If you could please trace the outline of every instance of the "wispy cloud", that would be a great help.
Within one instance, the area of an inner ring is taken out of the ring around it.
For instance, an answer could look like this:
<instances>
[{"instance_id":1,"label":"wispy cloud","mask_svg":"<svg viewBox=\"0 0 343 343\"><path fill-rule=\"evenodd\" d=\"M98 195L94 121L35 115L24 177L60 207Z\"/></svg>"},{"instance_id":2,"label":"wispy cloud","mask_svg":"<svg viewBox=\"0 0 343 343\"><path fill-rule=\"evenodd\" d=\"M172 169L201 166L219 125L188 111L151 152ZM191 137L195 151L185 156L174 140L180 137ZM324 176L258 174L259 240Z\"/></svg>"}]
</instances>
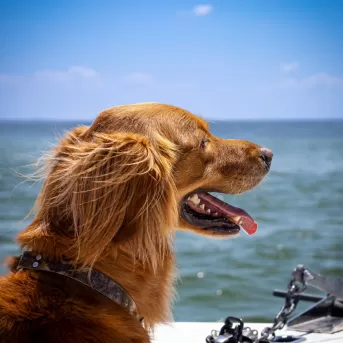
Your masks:
<instances>
[{"instance_id":1,"label":"wispy cloud","mask_svg":"<svg viewBox=\"0 0 343 343\"><path fill-rule=\"evenodd\" d=\"M98 85L106 81L102 75L94 69L82 66L71 66L64 70L49 69L41 70L26 75L0 74L0 85L5 86L27 86L35 84L36 85L47 85L57 87L61 86L90 85ZM120 77L107 80L106 84L114 86L122 84L131 85L147 85L152 83L154 79L151 74L143 72L133 72L133 73Z\"/></svg>"},{"instance_id":2,"label":"wispy cloud","mask_svg":"<svg viewBox=\"0 0 343 343\"><path fill-rule=\"evenodd\" d=\"M193 9L193 11L192 11L195 16L206 16L213 12L214 8L212 5L208 4L198 4L200 5L196 5Z\"/></svg>"},{"instance_id":3,"label":"wispy cloud","mask_svg":"<svg viewBox=\"0 0 343 343\"><path fill-rule=\"evenodd\" d=\"M40 70L35 72L31 74L24 75L8 74L0 74L0 85L5 86L17 86L30 84L35 83L39 83L60 84L65 85L74 81L85 82L91 80L92 82L97 81L98 84L100 80L100 74L93 69L82 66L72 66L64 70L58 70L52 69Z\"/></svg>"},{"instance_id":4,"label":"wispy cloud","mask_svg":"<svg viewBox=\"0 0 343 343\"><path fill-rule=\"evenodd\" d=\"M67 118L71 116L84 113L85 114L98 110L96 103L95 98L99 98L106 89L107 83L105 78L99 73L92 68L81 66L73 66L63 69L46 69L22 75L10 74L0 74L0 116L33 117L56 118L62 117Z\"/></svg>"},{"instance_id":5,"label":"wispy cloud","mask_svg":"<svg viewBox=\"0 0 343 343\"><path fill-rule=\"evenodd\" d=\"M295 71L299 69L300 68L300 64L298 62L294 61L293 62L283 63L281 64L280 68L282 72L286 73L290 73Z\"/></svg>"},{"instance_id":6,"label":"wispy cloud","mask_svg":"<svg viewBox=\"0 0 343 343\"><path fill-rule=\"evenodd\" d=\"M158 88L152 75L142 72L135 72L125 75L103 74L92 68L81 66L72 66L64 69L49 68L23 75L5 74L0 74L0 117L5 116L9 117L13 116L20 117L68 118L77 117L91 118L103 108L107 108L119 103L130 103L154 100L154 93Z\"/></svg>"},{"instance_id":7,"label":"wispy cloud","mask_svg":"<svg viewBox=\"0 0 343 343\"><path fill-rule=\"evenodd\" d=\"M336 76L330 74L326 72L318 72L311 75L300 77L293 73L300 69L300 63L296 61L291 62L283 63L280 66L280 70L285 74L282 78L280 84L282 88L306 90L323 87L328 88L334 88L343 87L343 78Z\"/></svg>"},{"instance_id":8,"label":"wispy cloud","mask_svg":"<svg viewBox=\"0 0 343 343\"><path fill-rule=\"evenodd\" d=\"M33 76L38 79L41 80L56 82L63 82L71 80L78 80L93 79L98 77L99 73L94 70L94 69L82 66L72 66L64 70L43 70L35 72Z\"/></svg>"},{"instance_id":9,"label":"wispy cloud","mask_svg":"<svg viewBox=\"0 0 343 343\"><path fill-rule=\"evenodd\" d=\"M134 73L127 75L123 78L123 81L128 84L135 85L144 85L151 84L153 81L153 77L151 74L142 72L134 72Z\"/></svg>"},{"instance_id":10,"label":"wispy cloud","mask_svg":"<svg viewBox=\"0 0 343 343\"><path fill-rule=\"evenodd\" d=\"M306 77L300 78L292 77L288 77L282 80L281 85L284 88L309 89L320 87L333 88L339 88L343 87L343 78L331 75L325 72L320 72L322 73L317 73Z\"/></svg>"}]
</instances>

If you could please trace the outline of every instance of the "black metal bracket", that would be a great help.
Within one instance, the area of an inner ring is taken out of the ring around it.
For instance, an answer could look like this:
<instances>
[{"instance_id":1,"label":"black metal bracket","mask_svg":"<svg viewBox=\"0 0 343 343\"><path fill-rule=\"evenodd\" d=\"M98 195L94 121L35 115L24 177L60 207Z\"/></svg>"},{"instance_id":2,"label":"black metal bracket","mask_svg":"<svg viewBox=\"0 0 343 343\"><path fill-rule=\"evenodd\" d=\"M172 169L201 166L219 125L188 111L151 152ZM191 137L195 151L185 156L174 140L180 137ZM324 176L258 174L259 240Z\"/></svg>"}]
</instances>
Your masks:
<instances>
[{"instance_id":1,"label":"black metal bracket","mask_svg":"<svg viewBox=\"0 0 343 343\"><path fill-rule=\"evenodd\" d=\"M288 321L287 325L288 329L298 331L320 333L330 333L330 334L341 331L343 330L343 302L335 297L329 295L321 300L305 311L294 317Z\"/></svg>"}]
</instances>

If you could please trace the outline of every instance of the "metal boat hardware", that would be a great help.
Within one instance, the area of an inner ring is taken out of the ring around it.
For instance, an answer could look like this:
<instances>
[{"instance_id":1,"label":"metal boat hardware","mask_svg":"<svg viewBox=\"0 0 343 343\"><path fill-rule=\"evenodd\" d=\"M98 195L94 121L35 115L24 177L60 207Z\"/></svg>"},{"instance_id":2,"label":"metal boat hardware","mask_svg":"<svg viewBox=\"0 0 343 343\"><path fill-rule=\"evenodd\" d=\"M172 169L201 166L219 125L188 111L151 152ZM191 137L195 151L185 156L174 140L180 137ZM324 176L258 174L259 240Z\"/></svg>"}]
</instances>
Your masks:
<instances>
[{"instance_id":1,"label":"metal boat hardware","mask_svg":"<svg viewBox=\"0 0 343 343\"><path fill-rule=\"evenodd\" d=\"M257 330L254 330L249 327L244 327L244 323L242 319L234 317L227 317L223 326L219 332L214 330L206 338L206 343L287 343L285 342L298 343L305 341L305 336L308 332L325 333L335 333L343 330L343 278L337 278L324 276L310 271L302 265L298 265L293 271L286 291L275 290L273 295L285 298L285 302L281 309L275 318L272 327L267 327L262 330L259 338ZM294 312L300 300L304 301L315 302L315 304L310 307L305 311L290 319L290 317ZM305 333L297 335L282 335L276 336L275 332L284 328L285 325L293 331L299 331ZM327 293L323 298L316 295L303 293L308 286L316 288Z\"/></svg>"}]
</instances>

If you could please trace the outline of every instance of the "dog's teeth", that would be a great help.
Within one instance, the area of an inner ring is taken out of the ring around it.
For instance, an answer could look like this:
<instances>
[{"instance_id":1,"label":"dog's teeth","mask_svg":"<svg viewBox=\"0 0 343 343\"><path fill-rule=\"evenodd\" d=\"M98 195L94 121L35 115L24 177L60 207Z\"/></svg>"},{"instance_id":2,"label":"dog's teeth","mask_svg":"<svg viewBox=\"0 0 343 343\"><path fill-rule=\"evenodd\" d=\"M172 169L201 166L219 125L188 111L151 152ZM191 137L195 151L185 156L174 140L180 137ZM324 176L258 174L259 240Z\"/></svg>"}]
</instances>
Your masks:
<instances>
[{"instance_id":1,"label":"dog's teeth","mask_svg":"<svg viewBox=\"0 0 343 343\"><path fill-rule=\"evenodd\" d=\"M200 200L197 194L195 194L191 196L187 199L191 201L196 205L199 205L200 204Z\"/></svg>"},{"instance_id":2,"label":"dog's teeth","mask_svg":"<svg viewBox=\"0 0 343 343\"><path fill-rule=\"evenodd\" d=\"M212 212L210 211L212 210L208 209L205 211L209 214Z\"/></svg>"},{"instance_id":3,"label":"dog's teeth","mask_svg":"<svg viewBox=\"0 0 343 343\"><path fill-rule=\"evenodd\" d=\"M200 206L201 209L205 210L205 206L206 205L202 204Z\"/></svg>"},{"instance_id":4,"label":"dog's teeth","mask_svg":"<svg viewBox=\"0 0 343 343\"><path fill-rule=\"evenodd\" d=\"M241 217L240 216L237 216L229 218L234 222L238 224L240 223L241 219Z\"/></svg>"}]
</instances>

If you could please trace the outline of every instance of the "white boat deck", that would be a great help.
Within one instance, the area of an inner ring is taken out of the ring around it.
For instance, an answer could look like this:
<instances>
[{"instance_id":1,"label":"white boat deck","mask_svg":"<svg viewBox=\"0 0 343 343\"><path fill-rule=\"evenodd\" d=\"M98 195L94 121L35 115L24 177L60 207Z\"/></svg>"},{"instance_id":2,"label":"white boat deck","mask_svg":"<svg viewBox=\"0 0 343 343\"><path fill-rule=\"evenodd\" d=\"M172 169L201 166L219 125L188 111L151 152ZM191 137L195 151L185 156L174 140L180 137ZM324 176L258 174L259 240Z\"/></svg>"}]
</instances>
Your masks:
<instances>
[{"instance_id":1,"label":"white boat deck","mask_svg":"<svg viewBox=\"0 0 343 343\"><path fill-rule=\"evenodd\" d=\"M155 332L153 343L205 343L206 336L210 335L212 330L220 330L224 323L214 322L177 322L169 325L159 326ZM290 334L298 335L303 335L304 340L303 343L316 343L320 342L343 343L343 331L333 334L311 333L306 333L284 330L276 332L277 335ZM245 323L245 327L248 326L261 332L263 328L270 325L264 323Z\"/></svg>"}]
</instances>

